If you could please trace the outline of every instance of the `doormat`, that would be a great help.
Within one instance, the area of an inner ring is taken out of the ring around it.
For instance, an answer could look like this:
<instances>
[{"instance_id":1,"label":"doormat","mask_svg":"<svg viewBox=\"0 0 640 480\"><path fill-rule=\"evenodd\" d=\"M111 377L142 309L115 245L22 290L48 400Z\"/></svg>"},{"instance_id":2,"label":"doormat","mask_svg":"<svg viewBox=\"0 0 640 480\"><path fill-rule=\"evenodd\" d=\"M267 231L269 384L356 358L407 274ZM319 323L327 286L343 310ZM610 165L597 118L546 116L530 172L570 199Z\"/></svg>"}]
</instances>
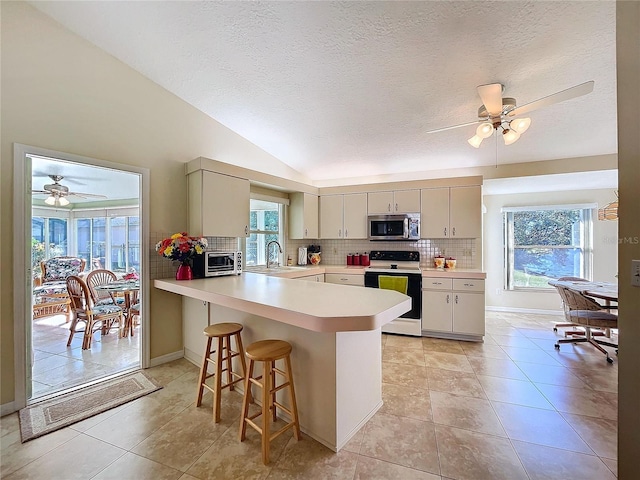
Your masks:
<instances>
[{"instance_id":1,"label":"doormat","mask_svg":"<svg viewBox=\"0 0 640 480\"><path fill-rule=\"evenodd\" d=\"M162 388L158 385L143 372L140 371L103 382L24 408L19 411L20 426L22 443L36 438L60 429L146 395Z\"/></svg>"}]
</instances>

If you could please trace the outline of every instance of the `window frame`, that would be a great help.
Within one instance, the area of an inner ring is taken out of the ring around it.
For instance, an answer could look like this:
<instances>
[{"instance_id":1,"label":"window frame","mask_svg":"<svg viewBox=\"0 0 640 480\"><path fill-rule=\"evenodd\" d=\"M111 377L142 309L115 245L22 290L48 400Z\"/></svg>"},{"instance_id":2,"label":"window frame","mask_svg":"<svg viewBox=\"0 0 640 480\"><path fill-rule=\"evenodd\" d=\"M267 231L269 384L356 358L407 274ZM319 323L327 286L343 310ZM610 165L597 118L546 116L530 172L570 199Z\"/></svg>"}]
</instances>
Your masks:
<instances>
[{"instance_id":1,"label":"window frame","mask_svg":"<svg viewBox=\"0 0 640 480\"><path fill-rule=\"evenodd\" d=\"M594 210L598 206L594 204L561 204L559 205L544 205L513 207L503 207L501 211L503 218L503 289L507 291L532 291L549 292L554 288L550 285L542 287L538 286L526 286L514 285L515 253L516 249L535 248L541 248L557 250L566 249L579 249L581 253L581 271L580 276L586 279L591 279L593 274L593 228ZM580 225L579 244L575 245L520 245L516 247L514 243L514 214L520 212L537 212L551 210L580 210Z\"/></svg>"},{"instance_id":2,"label":"window frame","mask_svg":"<svg viewBox=\"0 0 640 480\"><path fill-rule=\"evenodd\" d=\"M249 267L266 266L266 235L276 235L278 241L282 248L282 253L278 252L278 261L280 265L285 265L284 258L286 250L285 211L285 206L288 205L288 199L262 194L255 194L252 192L250 199L250 206L252 201L258 201L272 203L278 205L278 230L255 230L250 227L248 236L243 239L242 246L243 251L244 265ZM249 239L253 234L257 235L256 250L256 263L248 264L248 254L247 254ZM250 213L254 210L250 207Z\"/></svg>"}]
</instances>

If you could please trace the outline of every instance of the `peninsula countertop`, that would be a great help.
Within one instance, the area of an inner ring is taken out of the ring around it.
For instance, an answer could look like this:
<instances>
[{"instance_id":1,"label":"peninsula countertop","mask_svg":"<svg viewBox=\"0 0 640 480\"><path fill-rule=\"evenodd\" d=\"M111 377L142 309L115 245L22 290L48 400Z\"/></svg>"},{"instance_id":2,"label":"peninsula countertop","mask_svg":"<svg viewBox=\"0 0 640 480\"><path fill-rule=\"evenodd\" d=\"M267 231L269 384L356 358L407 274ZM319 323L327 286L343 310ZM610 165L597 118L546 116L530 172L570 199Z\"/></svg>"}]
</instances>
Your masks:
<instances>
[{"instance_id":1,"label":"peninsula countertop","mask_svg":"<svg viewBox=\"0 0 640 480\"><path fill-rule=\"evenodd\" d=\"M411 309L411 298L393 290L365 289L351 289L340 285L301 281L254 273L245 272L241 275L182 281L170 279L158 279L154 281L154 286L159 289L270 319L316 332L337 332L374 330L393 320Z\"/></svg>"}]
</instances>

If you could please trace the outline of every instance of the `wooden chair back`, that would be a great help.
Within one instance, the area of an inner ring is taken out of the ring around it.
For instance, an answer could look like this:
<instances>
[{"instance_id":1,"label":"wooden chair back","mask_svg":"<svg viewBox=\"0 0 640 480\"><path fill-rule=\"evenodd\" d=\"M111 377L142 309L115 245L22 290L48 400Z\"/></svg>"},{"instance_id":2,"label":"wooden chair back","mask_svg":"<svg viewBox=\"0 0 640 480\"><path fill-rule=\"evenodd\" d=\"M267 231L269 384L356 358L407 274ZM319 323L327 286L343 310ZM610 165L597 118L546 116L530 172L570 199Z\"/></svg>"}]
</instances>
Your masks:
<instances>
[{"instance_id":1,"label":"wooden chair back","mask_svg":"<svg viewBox=\"0 0 640 480\"><path fill-rule=\"evenodd\" d=\"M105 299L111 298L110 292L97 290L94 287L107 284L117 280L117 277L115 273L106 269L98 269L90 272L86 278L86 282L89 288L94 304Z\"/></svg>"},{"instance_id":2,"label":"wooden chair back","mask_svg":"<svg viewBox=\"0 0 640 480\"><path fill-rule=\"evenodd\" d=\"M92 304L91 295L88 286L82 278L76 275L71 275L66 278L67 289L71 304L72 311L76 312L81 311L83 312L91 308Z\"/></svg>"}]
</instances>

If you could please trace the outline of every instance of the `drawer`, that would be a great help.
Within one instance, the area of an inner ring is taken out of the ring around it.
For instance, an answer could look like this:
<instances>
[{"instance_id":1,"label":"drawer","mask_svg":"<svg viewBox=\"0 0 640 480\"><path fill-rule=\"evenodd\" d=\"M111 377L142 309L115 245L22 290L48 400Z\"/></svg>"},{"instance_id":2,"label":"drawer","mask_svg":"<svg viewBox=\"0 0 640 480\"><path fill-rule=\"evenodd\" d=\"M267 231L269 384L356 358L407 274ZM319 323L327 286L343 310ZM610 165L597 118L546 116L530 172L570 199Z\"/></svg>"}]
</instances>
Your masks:
<instances>
[{"instance_id":1,"label":"drawer","mask_svg":"<svg viewBox=\"0 0 640 480\"><path fill-rule=\"evenodd\" d=\"M428 277L422 277L422 290L451 290L453 285L452 278Z\"/></svg>"},{"instance_id":2,"label":"drawer","mask_svg":"<svg viewBox=\"0 0 640 480\"><path fill-rule=\"evenodd\" d=\"M327 273L325 276L325 283L330 283L347 285L360 286L364 286L364 275L348 274L331 274Z\"/></svg>"},{"instance_id":3,"label":"drawer","mask_svg":"<svg viewBox=\"0 0 640 480\"><path fill-rule=\"evenodd\" d=\"M453 290L458 291L463 291L484 292L485 288L485 281L476 279L453 279Z\"/></svg>"}]
</instances>

